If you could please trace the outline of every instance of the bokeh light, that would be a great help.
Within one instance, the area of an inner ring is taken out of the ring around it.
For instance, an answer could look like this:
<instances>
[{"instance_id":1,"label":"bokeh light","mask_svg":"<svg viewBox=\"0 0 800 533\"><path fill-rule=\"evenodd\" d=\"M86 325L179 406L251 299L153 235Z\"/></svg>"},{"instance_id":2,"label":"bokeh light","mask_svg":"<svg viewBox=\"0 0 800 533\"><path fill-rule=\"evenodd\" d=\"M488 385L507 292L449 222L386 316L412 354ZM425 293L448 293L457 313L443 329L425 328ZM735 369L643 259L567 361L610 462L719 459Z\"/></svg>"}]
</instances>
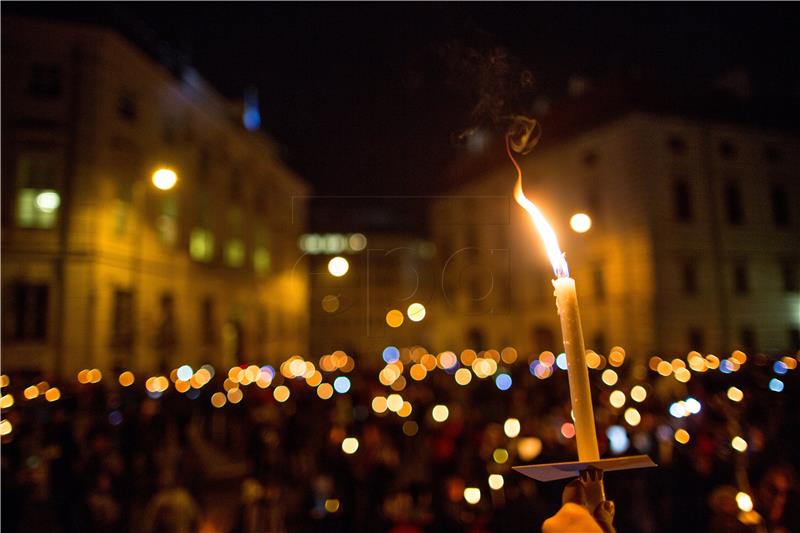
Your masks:
<instances>
[{"instance_id":1,"label":"bokeh light","mask_svg":"<svg viewBox=\"0 0 800 533\"><path fill-rule=\"evenodd\" d=\"M570 226L575 232L580 233L584 233L588 231L591 227L592 223L591 219L588 214L582 213L575 213L570 219Z\"/></svg>"},{"instance_id":2,"label":"bokeh light","mask_svg":"<svg viewBox=\"0 0 800 533\"><path fill-rule=\"evenodd\" d=\"M735 498L737 505L742 512L749 512L753 510L753 505L752 498L746 493L741 491L737 493Z\"/></svg>"},{"instance_id":3,"label":"bokeh light","mask_svg":"<svg viewBox=\"0 0 800 533\"><path fill-rule=\"evenodd\" d=\"M505 421L503 426L505 435L509 438L514 438L518 436L521 430L521 425L519 420L515 418L510 418Z\"/></svg>"},{"instance_id":4,"label":"bokeh light","mask_svg":"<svg viewBox=\"0 0 800 533\"><path fill-rule=\"evenodd\" d=\"M449 409L444 405L439 404L434 406L431 412L433 419L437 422L442 422L446 421L449 416Z\"/></svg>"},{"instance_id":5,"label":"bokeh light","mask_svg":"<svg viewBox=\"0 0 800 533\"><path fill-rule=\"evenodd\" d=\"M342 441L341 448L344 452L344 453L352 455L358 450L359 446L359 442L357 438L353 437L347 437Z\"/></svg>"},{"instance_id":6,"label":"bokeh light","mask_svg":"<svg viewBox=\"0 0 800 533\"><path fill-rule=\"evenodd\" d=\"M472 487L465 488L463 493L465 501L470 504L474 505L480 502L481 496L480 488Z\"/></svg>"},{"instance_id":7,"label":"bokeh light","mask_svg":"<svg viewBox=\"0 0 800 533\"><path fill-rule=\"evenodd\" d=\"M404 318L403 314L398 310L394 309L387 312L386 317L386 324L393 328L397 328L401 326L404 322Z\"/></svg>"},{"instance_id":8,"label":"bokeh light","mask_svg":"<svg viewBox=\"0 0 800 533\"><path fill-rule=\"evenodd\" d=\"M336 277L341 277L347 274L350 266L348 261L343 257L337 256L330 259L328 263L328 270L330 274Z\"/></svg>"},{"instance_id":9,"label":"bokeh light","mask_svg":"<svg viewBox=\"0 0 800 533\"><path fill-rule=\"evenodd\" d=\"M424 305L420 303L416 302L409 305L407 309L407 315L410 320L414 322L420 322L425 318L426 314L426 309Z\"/></svg>"}]
</instances>

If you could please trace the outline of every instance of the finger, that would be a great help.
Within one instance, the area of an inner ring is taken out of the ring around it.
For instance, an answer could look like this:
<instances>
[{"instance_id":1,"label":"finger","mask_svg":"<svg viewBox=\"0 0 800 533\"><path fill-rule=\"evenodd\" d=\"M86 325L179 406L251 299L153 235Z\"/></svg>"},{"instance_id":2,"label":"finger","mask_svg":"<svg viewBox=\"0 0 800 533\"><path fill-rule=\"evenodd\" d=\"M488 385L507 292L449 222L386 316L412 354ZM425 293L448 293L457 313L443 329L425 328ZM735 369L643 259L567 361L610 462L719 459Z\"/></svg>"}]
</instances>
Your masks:
<instances>
[{"instance_id":1,"label":"finger","mask_svg":"<svg viewBox=\"0 0 800 533\"><path fill-rule=\"evenodd\" d=\"M585 496L583 484L579 478L576 478L565 487L562 493L562 504L573 503L580 505L585 505Z\"/></svg>"},{"instance_id":2,"label":"finger","mask_svg":"<svg viewBox=\"0 0 800 533\"><path fill-rule=\"evenodd\" d=\"M615 533L615 529L613 525L613 521L615 513L615 506L613 501L607 501L607 500L600 503L596 508L593 514L593 516L605 533Z\"/></svg>"}]
</instances>

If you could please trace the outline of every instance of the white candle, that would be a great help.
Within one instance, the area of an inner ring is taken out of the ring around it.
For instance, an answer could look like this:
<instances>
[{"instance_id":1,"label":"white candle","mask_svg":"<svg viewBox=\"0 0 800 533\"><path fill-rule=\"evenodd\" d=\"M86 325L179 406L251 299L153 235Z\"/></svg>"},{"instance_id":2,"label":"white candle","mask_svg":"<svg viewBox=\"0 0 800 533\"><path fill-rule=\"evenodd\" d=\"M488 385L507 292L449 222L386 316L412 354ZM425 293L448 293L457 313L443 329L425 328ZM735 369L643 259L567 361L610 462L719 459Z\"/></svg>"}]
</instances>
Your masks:
<instances>
[{"instance_id":1,"label":"white candle","mask_svg":"<svg viewBox=\"0 0 800 533\"><path fill-rule=\"evenodd\" d=\"M585 355L585 349L575 284L575 280L569 277L561 277L553 281L555 289L556 303L560 319L565 352L566 352L571 403L574 420L579 461L597 461L599 457L588 372Z\"/></svg>"}]
</instances>

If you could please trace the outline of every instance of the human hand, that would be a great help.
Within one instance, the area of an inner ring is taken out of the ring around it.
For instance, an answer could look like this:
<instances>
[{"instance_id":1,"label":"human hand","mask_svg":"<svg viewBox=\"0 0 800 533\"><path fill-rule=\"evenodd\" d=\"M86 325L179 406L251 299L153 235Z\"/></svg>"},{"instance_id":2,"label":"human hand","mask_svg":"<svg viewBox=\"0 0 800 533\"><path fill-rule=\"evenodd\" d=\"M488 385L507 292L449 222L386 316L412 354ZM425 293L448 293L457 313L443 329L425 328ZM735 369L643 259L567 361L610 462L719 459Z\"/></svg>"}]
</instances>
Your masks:
<instances>
[{"instance_id":1,"label":"human hand","mask_svg":"<svg viewBox=\"0 0 800 533\"><path fill-rule=\"evenodd\" d=\"M580 479L576 479L567 485L562 495L563 506L555 515L544 522L542 529L543 533L614 533L613 520L615 509L612 501L604 501L597 505L593 513L588 512L584 485Z\"/></svg>"}]
</instances>

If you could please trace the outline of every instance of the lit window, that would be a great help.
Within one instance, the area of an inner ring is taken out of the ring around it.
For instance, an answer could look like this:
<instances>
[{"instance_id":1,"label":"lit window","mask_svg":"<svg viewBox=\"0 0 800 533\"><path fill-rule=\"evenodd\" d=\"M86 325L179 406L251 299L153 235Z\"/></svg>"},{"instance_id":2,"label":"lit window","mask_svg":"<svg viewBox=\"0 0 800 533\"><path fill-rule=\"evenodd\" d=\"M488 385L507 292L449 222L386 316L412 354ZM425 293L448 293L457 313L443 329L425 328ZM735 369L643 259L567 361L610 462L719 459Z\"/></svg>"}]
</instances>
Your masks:
<instances>
[{"instance_id":1,"label":"lit window","mask_svg":"<svg viewBox=\"0 0 800 533\"><path fill-rule=\"evenodd\" d=\"M19 190L17 197L17 226L25 228L41 228L46 229L54 227L57 219L57 214L60 203L60 195L56 191L49 189L34 189L24 188Z\"/></svg>"},{"instance_id":2,"label":"lit window","mask_svg":"<svg viewBox=\"0 0 800 533\"><path fill-rule=\"evenodd\" d=\"M20 155L17 168L16 222L19 227L28 228L40 228L47 229L55 226L61 201L60 195L56 188L58 179L58 163L52 154L44 152L28 152Z\"/></svg>"},{"instance_id":3,"label":"lit window","mask_svg":"<svg viewBox=\"0 0 800 533\"><path fill-rule=\"evenodd\" d=\"M259 247L254 249L253 254L253 266L256 272L260 274L268 272L270 268L271 263L271 259L270 252L264 247Z\"/></svg>"},{"instance_id":4,"label":"lit window","mask_svg":"<svg viewBox=\"0 0 800 533\"><path fill-rule=\"evenodd\" d=\"M271 269L271 256L268 245L268 232L266 226L262 223L258 223L254 225L253 240L253 267L257 274L265 274Z\"/></svg>"},{"instance_id":5,"label":"lit window","mask_svg":"<svg viewBox=\"0 0 800 533\"><path fill-rule=\"evenodd\" d=\"M239 268L244 264L245 254L245 249L243 241L240 239L229 239L225 246L225 261L228 266Z\"/></svg>"},{"instance_id":6,"label":"lit window","mask_svg":"<svg viewBox=\"0 0 800 533\"><path fill-rule=\"evenodd\" d=\"M214 239L213 234L210 230L203 228L194 228L191 233L190 240L190 254L193 259L200 262L209 262L213 259L214 251Z\"/></svg>"},{"instance_id":7,"label":"lit window","mask_svg":"<svg viewBox=\"0 0 800 533\"><path fill-rule=\"evenodd\" d=\"M157 221L157 227L159 239L164 245L173 246L176 244L178 236L177 217L178 219L178 206L176 198L171 195L165 195L162 200L161 214Z\"/></svg>"}]
</instances>

